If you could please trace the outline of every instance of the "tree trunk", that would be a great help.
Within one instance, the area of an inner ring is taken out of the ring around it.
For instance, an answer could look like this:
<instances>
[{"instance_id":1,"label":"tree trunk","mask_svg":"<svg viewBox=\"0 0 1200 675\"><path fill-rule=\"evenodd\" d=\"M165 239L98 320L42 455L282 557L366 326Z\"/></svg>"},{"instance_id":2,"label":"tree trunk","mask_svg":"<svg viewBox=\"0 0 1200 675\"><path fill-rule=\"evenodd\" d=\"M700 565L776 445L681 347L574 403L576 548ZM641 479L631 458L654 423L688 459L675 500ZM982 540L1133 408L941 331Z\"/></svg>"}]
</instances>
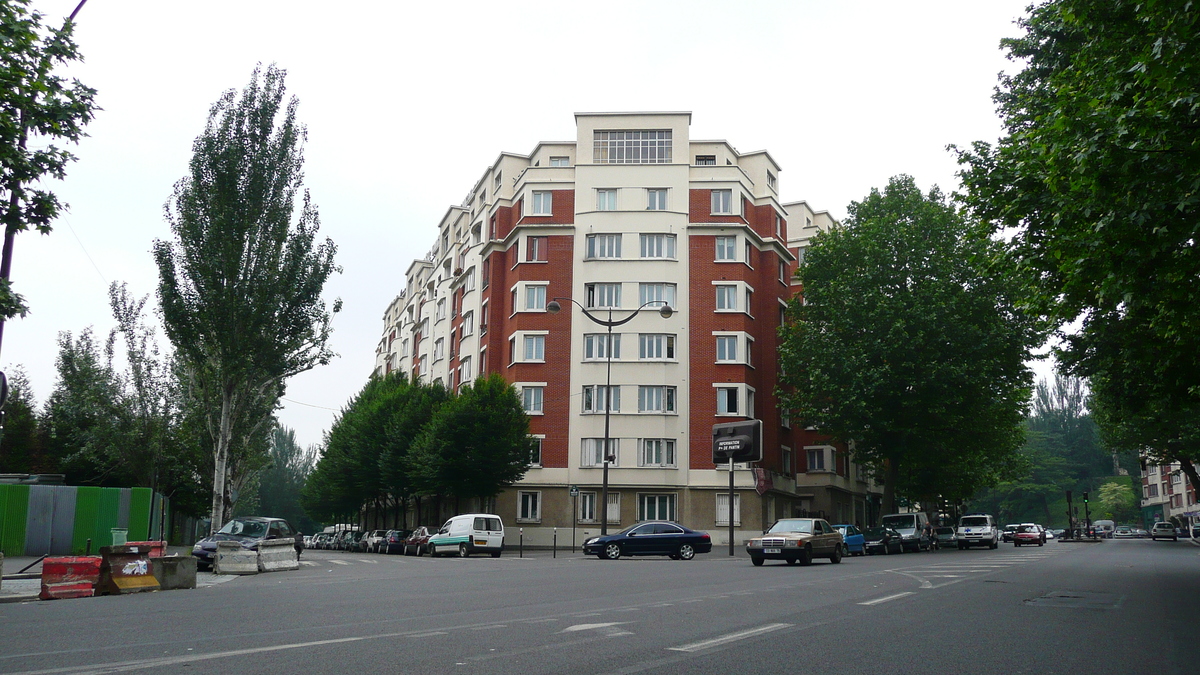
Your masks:
<instances>
[{"instance_id":1,"label":"tree trunk","mask_svg":"<svg viewBox=\"0 0 1200 675\"><path fill-rule=\"evenodd\" d=\"M216 442L214 465L213 493L210 530L210 534L214 534L224 525L225 503L225 487L230 439L232 431L232 394L225 387L222 392L222 402L219 429Z\"/></svg>"},{"instance_id":2,"label":"tree trunk","mask_svg":"<svg viewBox=\"0 0 1200 675\"><path fill-rule=\"evenodd\" d=\"M896 513L896 486L899 474L898 463L894 457L887 460L887 467L884 486L883 505L884 515Z\"/></svg>"},{"instance_id":3,"label":"tree trunk","mask_svg":"<svg viewBox=\"0 0 1200 675\"><path fill-rule=\"evenodd\" d=\"M1179 461L1181 465L1181 469L1191 482L1197 493L1200 497L1200 476L1194 463L1187 458L1180 457ZM1187 484L1180 486L1183 488L1182 493L1184 496L1182 502L1186 505Z\"/></svg>"}]
</instances>

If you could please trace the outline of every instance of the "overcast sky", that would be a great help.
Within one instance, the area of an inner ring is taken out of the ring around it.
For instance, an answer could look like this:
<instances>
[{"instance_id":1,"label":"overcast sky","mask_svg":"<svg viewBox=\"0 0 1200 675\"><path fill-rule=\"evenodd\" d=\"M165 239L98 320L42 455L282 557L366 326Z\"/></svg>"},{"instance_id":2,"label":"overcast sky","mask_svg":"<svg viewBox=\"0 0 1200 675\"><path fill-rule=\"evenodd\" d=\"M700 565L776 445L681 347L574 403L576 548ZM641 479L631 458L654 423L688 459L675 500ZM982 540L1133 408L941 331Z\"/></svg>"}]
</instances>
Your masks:
<instances>
[{"instance_id":1,"label":"overcast sky","mask_svg":"<svg viewBox=\"0 0 1200 675\"><path fill-rule=\"evenodd\" d=\"M386 306L400 289L407 264L430 250L439 218L462 199L501 150L528 154L539 141L575 138L573 113L591 111L691 110L693 139L726 139L740 151L767 149L783 168L779 183L784 201L803 200L843 218L847 205L899 173L911 173L922 187L956 188L956 164L946 145L996 139L1001 129L990 98L999 72L1016 68L997 47L1001 37L1015 36L1027 0L975 2L603 2L310 2L298 0L90 0L77 17L76 39L86 62L70 72L98 91L99 110L64 180L51 186L71 208L48 237L24 232L16 240L12 279L33 313L6 326L0 368L23 365L41 402L55 386L56 336L91 326L103 337L113 325L106 294L109 282L126 281L134 295L154 294L158 276L149 251L154 239L171 237L162 213L173 184L184 175L194 139L202 130L209 108L225 89L245 87L256 63L276 63L288 71L288 91L300 99L299 119L308 126L306 184L320 210L323 234L335 240L343 272L327 285L327 298L342 297L346 307L335 319L333 345L337 360L289 381L280 418L306 444L319 442L338 410L369 376ZM79 0L34 0L33 6L57 26Z\"/></svg>"}]
</instances>

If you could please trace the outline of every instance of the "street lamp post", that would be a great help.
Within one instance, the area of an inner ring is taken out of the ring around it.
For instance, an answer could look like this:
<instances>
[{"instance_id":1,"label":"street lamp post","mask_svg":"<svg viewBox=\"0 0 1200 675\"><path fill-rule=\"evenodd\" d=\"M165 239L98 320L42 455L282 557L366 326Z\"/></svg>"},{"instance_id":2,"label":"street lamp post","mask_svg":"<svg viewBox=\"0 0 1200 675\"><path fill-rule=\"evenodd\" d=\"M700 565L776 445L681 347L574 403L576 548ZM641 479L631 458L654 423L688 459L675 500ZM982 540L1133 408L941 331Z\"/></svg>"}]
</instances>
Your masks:
<instances>
[{"instance_id":1,"label":"street lamp post","mask_svg":"<svg viewBox=\"0 0 1200 675\"><path fill-rule=\"evenodd\" d=\"M569 297L555 297L547 304L546 311L553 314L561 310L560 300L570 301L577 306L591 322L607 327L606 346L606 384L604 394L604 430L602 472L601 517L601 536L607 535L607 514L609 471L610 462L615 459L610 452L610 416L612 399L611 392L612 328L627 323L637 316L643 308L653 305L660 305L659 314L665 319L670 318L675 312L666 301L657 300L644 303L625 318L614 320L612 316L613 308L608 308L608 320L596 317L583 305Z\"/></svg>"}]
</instances>

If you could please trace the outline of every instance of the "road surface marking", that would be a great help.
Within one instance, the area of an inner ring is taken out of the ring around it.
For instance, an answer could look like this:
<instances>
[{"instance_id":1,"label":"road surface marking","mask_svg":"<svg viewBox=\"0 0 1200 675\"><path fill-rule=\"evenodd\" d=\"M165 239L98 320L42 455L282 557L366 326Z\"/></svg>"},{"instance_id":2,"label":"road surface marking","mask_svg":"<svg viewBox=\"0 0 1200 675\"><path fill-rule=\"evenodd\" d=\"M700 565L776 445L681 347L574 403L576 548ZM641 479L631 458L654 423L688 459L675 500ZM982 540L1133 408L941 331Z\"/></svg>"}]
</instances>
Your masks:
<instances>
[{"instance_id":1,"label":"road surface marking","mask_svg":"<svg viewBox=\"0 0 1200 675\"><path fill-rule=\"evenodd\" d=\"M350 565L351 563L334 559L336 560L330 560L331 563L342 565Z\"/></svg>"},{"instance_id":2,"label":"road surface marking","mask_svg":"<svg viewBox=\"0 0 1200 675\"><path fill-rule=\"evenodd\" d=\"M317 563L310 561L299 561L299 564L305 566L315 566L318 564Z\"/></svg>"},{"instance_id":3,"label":"road surface marking","mask_svg":"<svg viewBox=\"0 0 1200 675\"><path fill-rule=\"evenodd\" d=\"M733 633L707 640L670 648L667 650L686 652L695 652L714 647L791 627L793 624L781 623L775 623Z\"/></svg>"},{"instance_id":4,"label":"road surface marking","mask_svg":"<svg viewBox=\"0 0 1200 675\"><path fill-rule=\"evenodd\" d=\"M621 625L629 622L609 622L605 623L578 624L567 627L558 632L560 633L566 633L590 630L609 628Z\"/></svg>"},{"instance_id":5,"label":"road surface marking","mask_svg":"<svg viewBox=\"0 0 1200 675\"><path fill-rule=\"evenodd\" d=\"M469 630L478 631L500 629L507 628L507 625L499 624L495 624L491 625L487 625L474 627Z\"/></svg>"},{"instance_id":6,"label":"road surface marking","mask_svg":"<svg viewBox=\"0 0 1200 675\"><path fill-rule=\"evenodd\" d=\"M420 638L431 637L441 635L447 635L450 633L443 631L430 631L428 632L420 633L408 635L407 637L412 638Z\"/></svg>"},{"instance_id":7,"label":"road surface marking","mask_svg":"<svg viewBox=\"0 0 1200 675\"><path fill-rule=\"evenodd\" d=\"M360 562L371 564L378 564L378 561L374 560L363 559L359 559L359 563Z\"/></svg>"},{"instance_id":8,"label":"road surface marking","mask_svg":"<svg viewBox=\"0 0 1200 675\"><path fill-rule=\"evenodd\" d=\"M868 601L858 603L859 605L870 606L880 604L914 594L914 592L904 592Z\"/></svg>"}]
</instances>

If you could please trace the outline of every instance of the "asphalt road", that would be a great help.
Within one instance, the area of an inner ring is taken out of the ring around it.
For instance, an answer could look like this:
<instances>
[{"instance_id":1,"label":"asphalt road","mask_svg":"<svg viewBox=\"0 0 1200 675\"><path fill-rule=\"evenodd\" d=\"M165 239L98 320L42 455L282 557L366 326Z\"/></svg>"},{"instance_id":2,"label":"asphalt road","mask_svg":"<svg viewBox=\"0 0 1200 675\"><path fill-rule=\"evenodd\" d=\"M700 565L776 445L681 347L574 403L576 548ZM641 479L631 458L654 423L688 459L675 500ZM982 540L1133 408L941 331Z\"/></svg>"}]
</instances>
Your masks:
<instances>
[{"instance_id":1,"label":"asphalt road","mask_svg":"<svg viewBox=\"0 0 1200 675\"><path fill-rule=\"evenodd\" d=\"M0 605L0 673L85 673L210 671L225 673L352 672L487 673L908 673L1200 673L1200 548L1185 542L1111 541L1098 544L1066 544L849 558L837 565L818 560L810 568L771 563L755 569L746 557L714 552L688 562L654 558L602 561L577 555L456 559L308 551L301 570L253 576L203 589L75 600Z\"/></svg>"}]
</instances>

